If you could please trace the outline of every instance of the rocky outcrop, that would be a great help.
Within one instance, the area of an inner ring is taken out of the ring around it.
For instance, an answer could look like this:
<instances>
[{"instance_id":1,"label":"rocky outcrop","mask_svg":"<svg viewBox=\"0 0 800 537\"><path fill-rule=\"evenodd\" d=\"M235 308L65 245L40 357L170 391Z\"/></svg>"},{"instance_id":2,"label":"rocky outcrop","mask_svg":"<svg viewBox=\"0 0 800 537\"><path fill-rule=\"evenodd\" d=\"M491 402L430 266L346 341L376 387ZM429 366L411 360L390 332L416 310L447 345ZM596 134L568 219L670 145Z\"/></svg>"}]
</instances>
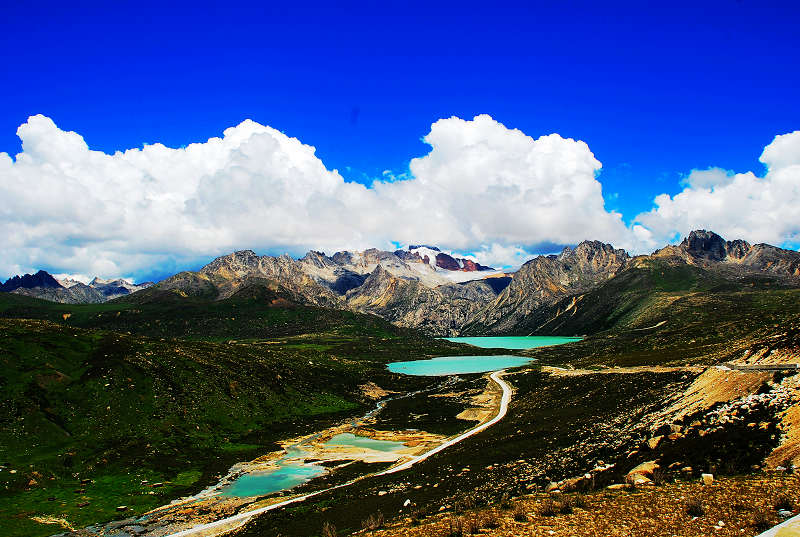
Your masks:
<instances>
[{"instance_id":1,"label":"rocky outcrop","mask_svg":"<svg viewBox=\"0 0 800 537\"><path fill-rule=\"evenodd\" d=\"M540 256L524 264L497 298L479 311L464 328L464 332L473 334L488 333L504 334L512 333L521 320L541 306L551 304L564 297L585 291L611 278L624 268L630 257L625 251L597 241L584 241L574 249L567 247L559 255Z\"/></svg>"},{"instance_id":2,"label":"rocky outcrop","mask_svg":"<svg viewBox=\"0 0 800 537\"><path fill-rule=\"evenodd\" d=\"M246 250L219 257L198 271L198 276L204 277L216 288L217 298L222 299L232 295L250 278L257 277L273 280L298 299L299 303L334 308L344 308L345 304L341 297L317 281L306 273L300 263L286 254L277 257L256 255L252 250Z\"/></svg>"},{"instance_id":3,"label":"rocky outcrop","mask_svg":"<svg viewBox=\"0 0 800 537\"><path fill-rule=\"evenodd\" d=\"M451 284L430 288L418 281L396 277L379 264L360 287L353 289L347 293L347 302L351 308L363 312L376 314L398 325L418 328L432 335L442 336L457 335L462 325L481 307L496 297L496 291L482 279L458 284Z\"/></svg>"},{"instance_id":4,"label":"rocky outcrop","mask_svg":"<svg viewBox=\"0 0 800 537\"><path fill-rule=\"evenodd\" d=\"M741 239L727 241L712 231L694 230L678 245L670 245L654 253L652 257L663 258L676 262L683 262L717 272L727 278L740 278L759 275L772 277L785 281L800 282L800 253L765 244L752 245Z\"/></svg>"}]
</instances>

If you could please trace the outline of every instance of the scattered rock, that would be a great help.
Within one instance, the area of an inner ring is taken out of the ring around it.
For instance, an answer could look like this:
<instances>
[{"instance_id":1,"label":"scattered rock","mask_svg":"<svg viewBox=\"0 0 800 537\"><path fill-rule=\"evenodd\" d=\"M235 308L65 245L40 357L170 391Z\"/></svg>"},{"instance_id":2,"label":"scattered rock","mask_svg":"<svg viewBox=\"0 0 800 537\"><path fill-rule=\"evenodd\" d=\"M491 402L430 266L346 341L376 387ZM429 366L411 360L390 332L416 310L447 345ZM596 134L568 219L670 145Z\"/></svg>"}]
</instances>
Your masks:
<instances>
[{"instance_id":1,"label":"scattered rock","mask_svg":"<svg viewBox=\"0 0 800 537\"><path fill-rule=\"evenodd\" d=\"M657 436L650 438L647 442L647 446L650 450L654 450L657 448L663 437L664 436Z\"/></svg>"}]
</instances>

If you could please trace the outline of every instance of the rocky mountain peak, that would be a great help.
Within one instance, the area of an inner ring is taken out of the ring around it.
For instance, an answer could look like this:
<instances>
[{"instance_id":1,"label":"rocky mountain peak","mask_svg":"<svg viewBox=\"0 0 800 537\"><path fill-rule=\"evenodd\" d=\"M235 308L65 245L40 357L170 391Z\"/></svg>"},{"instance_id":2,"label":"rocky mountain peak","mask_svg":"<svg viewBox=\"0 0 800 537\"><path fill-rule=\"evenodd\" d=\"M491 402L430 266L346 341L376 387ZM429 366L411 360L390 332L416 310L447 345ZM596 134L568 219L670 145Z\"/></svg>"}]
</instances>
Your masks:
<instances>
[{"instance_id":1,"label":"rocky mountain peak","mask_svg":"<svg viewBox=\"0 0 800 537\"><path fill-rule=\"evenodd\" d=\"M7 280L4 284L0 285L0 291L10 292L20 288L30 289L39 287L48 288L62 288L61 284L52 276L44 270L40 270L34 274L26 274L22 276L17 275Z\"/></svg>"},{"instance_id":2,"label":"rocky mountain peak","mask_svg":"<svg viewBox=\"0 0 800 537\"><path fill-rule=\"evenodd\" d=\"M712 231L700 230L694 230L681 243L679 247L693 257L704 258L715 261L720 261L726 258L727 252L727 245L724 239Z\"/></svg>"},{"instance_id":3,"label":"rocky mountain peak","mask_svg":"<svg viewBox=\"0 0 800 537\"><path fill-rule=\"evenodd\" d=\"M302 263L307 263L317 267L322 268L328 265L328 259L324 252L311 250L305 254L306 255L299 260Z\"/></svg>"},{"instance_id":4,"label":"rocky mountain peak","mask_svg":"<svg viewBox=\"0 0 800 537\"><path fill-rule=\"evenodd\" d=\"M251 271L258 266L259 258L256 253L251 250L242 250L218 257L198 271L205 274L218 273L230 273L242 275Z\"/></svg>"}]
</instances>

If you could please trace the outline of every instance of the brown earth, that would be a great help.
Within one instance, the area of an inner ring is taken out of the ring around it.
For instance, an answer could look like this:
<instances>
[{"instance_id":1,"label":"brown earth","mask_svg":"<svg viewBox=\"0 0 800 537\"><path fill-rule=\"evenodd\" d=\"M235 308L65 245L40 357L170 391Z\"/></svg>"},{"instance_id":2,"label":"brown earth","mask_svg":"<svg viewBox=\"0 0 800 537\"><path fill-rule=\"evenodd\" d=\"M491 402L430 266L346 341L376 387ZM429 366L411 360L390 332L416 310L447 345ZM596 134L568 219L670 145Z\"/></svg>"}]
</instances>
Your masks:
<instances>
[{"instance_id":1,"label":"brown earth","mask_svg":"<svg viewBox=\"0 0 800 537\"><path fill-rule=\"evenodd\" d=\"M412 537L433 536L452 537L461 527L464 535L474 532L483 535L508 537L515 536L569 537L626 536L646 537L681 536L754 536L765 530L767 524L775 524L781 521L774 506L785 496L793 503L796 515L800 496L800 479L794 475L761 475L716 479L712 485L704 485L696 480L635 489L614 491L604 490L583 495L570 494L553 496L542 493L517 498L505 509L499 506L439 514L417 521L410 518L378 531L360 533L377 537ZM584 502L584 507L573 507L573 513L547 515L543 513L550 504L561 505L565 500L573 504ZM698 500L704 514L698 517L687 514L687 506L694 500ZM523 522L514 519L517 513L527 519ZM491 528L493 521L499 527Z\"/></svg>"}]
</instances>

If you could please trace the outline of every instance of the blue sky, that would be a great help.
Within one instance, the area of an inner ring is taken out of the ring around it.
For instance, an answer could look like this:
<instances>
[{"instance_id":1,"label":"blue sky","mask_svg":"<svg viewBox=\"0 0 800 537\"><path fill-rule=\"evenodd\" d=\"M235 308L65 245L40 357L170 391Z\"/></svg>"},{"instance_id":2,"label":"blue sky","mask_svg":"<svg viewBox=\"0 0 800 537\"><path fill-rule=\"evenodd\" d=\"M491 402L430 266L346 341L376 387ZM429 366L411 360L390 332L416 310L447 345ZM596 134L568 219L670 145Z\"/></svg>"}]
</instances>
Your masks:
<instances>
[{"instance_id":1,"label":"blue sky","mask_svg":"<svg viewBox=\"0 0 800 537\"><path fill-rule=\"evenodd\" d=\"M14 155L22 149L15 130L34 113L52 118L62 130L79 132L91 148L109 153L159 141L171 148L204 141L249 118L310 144L328 169L337 169L347 180L368 183L387 169L396 174L407 173L410 159L426 155L431 149L422 139L437 119L456 116L467 120L481 113L535 138L552 133L585 141L603 166L599 176L607 209L619 210L626 223L652 207L655 195L681 192L681 178L694 169L718 168L761 175L766 171L757 158L774 137L800 128L799 3L725 2L620 3L399 3L200 4L196 3L15 3L4 6L0 29L0 45L6 61L0 79L0 151Z\"/></svg>"}]
</instances>

